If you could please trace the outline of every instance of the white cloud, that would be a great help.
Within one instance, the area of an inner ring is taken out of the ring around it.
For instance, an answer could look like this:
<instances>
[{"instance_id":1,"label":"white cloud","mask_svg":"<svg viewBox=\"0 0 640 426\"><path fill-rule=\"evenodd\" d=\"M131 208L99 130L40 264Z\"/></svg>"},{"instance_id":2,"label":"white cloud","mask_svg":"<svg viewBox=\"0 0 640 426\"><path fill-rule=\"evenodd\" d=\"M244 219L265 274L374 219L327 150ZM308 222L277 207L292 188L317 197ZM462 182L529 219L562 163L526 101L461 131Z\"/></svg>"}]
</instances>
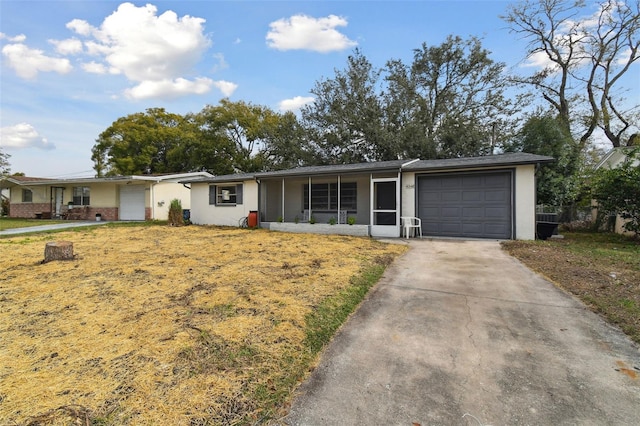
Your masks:
<instances>
[{"instance_id":1,"label":"white cloud","mask_svg":"<svg viewBox=\"0 0 640 426\"><path fill-rule=\"evenodd\" d=\"M0 128L0 145L4 147L18 149L34 147L47 150L56 148L53 144L48 142L46 138L41 137L33 126L27 123L20 123L13 126L9 126Z\"/></svg>"},{"instance_id":2,"label":"white cloud","mask_svg":"<svg viewBox=\"0 0 640 426\"><path fill-rule=\"evenodd\" d=\"M213 57L217 62L213 67L212 71L214 72L226 69L229 66L225 59L224 55L221 53L217 53L213 55Z\"/></svg>"},{"instance_id":3,"label":"white cloud","mask_svg":"<svg viewBox=\"0 0 640 426\"><path fill-rule=\"evenodd\" d=\"M85 47L89 55L96 56L98 60L82 65L86 71L96 73L122 73L131 81L138 84L126 91L125 95L132 99L169 98L191 94L204 94L213 86L213 81L207 78L201 77L190 80L183 77L192 73L193 68L199 61L212 42L204 35L204 19L187 15L179 18L175 12L169 10L158 16L156 6L149 4L138 8L133 3L122 3L110 16L106 17L99 27L94 27L82 20L74 19L67 24L68 28L90 39L85 41Z\"/></svg>"},{"instance_id":4,"label":"white cloud","mask_svg":"<svg viewBox=\"0 0 640 426\"><path fill-rule=\"evenodd\" d=\"M89 23L84 20L78 19L74 19L66 24L66 28L70 29L80 35L84 36L88 36L94 31L94 27L92 27Z\"/></svg>"},{"instance_id":5,"label":"white cloud","mask_svg":"<svg viewBox=\"0 0 640 426\"><path fill-rule=\"evenodd\" d=\"M125 95L129 98L138 100L140 99L161 98L165 99L174 98L186 95L196 94L200 95L208 92L215 83L210 78L197 78L193 81L182 78L178 78L174 80L167 79L158 81L154 80L147 80L142 82L136 86L125 91Z\"/></svg>"},{"instance_id":6,"label":"white cloud","mask_svg":"<svg viewBox=\"0 0 640 426\"><path fill-rule=\"evenodd\" d=\"M107 74L108 70L106 66L103 64L93 61L90 62L82 64L82 69L87 72L89 73L98 74Z\"/></svg>"},{"instance_id":7,"label":"white cloud","mask_svg":"<svg viewBox=\"0 0 640 426\"><path fill-rule=\"evenodd\" d=\"M549 59L548 55L544 52L536 52L528 57L526 61L521 65L524 67L531 67L543 69L549 67L555 67L555 64Z\"/></svg>"},{"instance_id":8,"label":"white cloud","mask_svg":"<svg viewBox=\"0 0 640 426\"><path fill-rule=\"evenodd\" d=\"M279 104L279 111L296 111L308 104L314 102L315 98L313 97L306 97L296 96L296 97L289 99L282 100Z\"/></svg>"},{"instance_id":9,"label":"white cloud","mask_svg":"<svg viewBox=\"0 0 640 426\"><path fill-rule=\"evenodd\" d=\"M322 18L315 18L300 14L292 16L288 19L283 18L270 24L270 30L267 34L266 38L268 47L280 50L296 50L300 49L309 50L325 53L327 52L343 50L357 45L357 42L351 40L343 34L336 30L336 27L343 27L348 24L347 20L341 17L333 15Z\"/></svg>"},{"instance_id":10,"label":"white cloud","mask_svg":"<svg viewBox=\"0 0 640 426\"><path fill-rule=\"evenodd\" d=\"M218 88L223 94L226 98L227 97L231 96L236 89L237 89L238 85L234 83L222 80L218 81L213 82L214 87Z\"/></svg>"},{"instance_id":11,"label":"white cloud","mask_svg":"<svg viewBox=\"0 0 640 426\"><path fill-rule=\"evenodd\" d=\"M143 7L137 7L130 3L122 3L115 12L104 20L99 30L93 32L97 39L98 51L107 53L105 59L110 65L120 69L129 78L134 81L157 80L176 77L187 71L200 60L202 54L211 43L203 34L204 19L187 16L180 18L172 11L168 11L156 17L157 8L149 4Z\"/></svg>"},{"instance_id":12,"label":"white cloud","mask_svg":"<svg viewBox=\"0 0 640 426\"><path fill-rule=\"evenodd\" d=\"M59 40L49 40L49 44L50 43L54 45L57 52L63 55L72 55L76 54L81 53L83 49L81 41L75 38L69 38L71 39Z\"/></svg>"},{"instance_id":13,"label":"white cloud","mask_svg":"<svg viewBox=\"0 0 640 426\"><path fill-rule=\"evenodd\" d=\"M21 43L25 41L27 37L23 34L21 34L17 36L12 37L0 32L0 40L8 40L9 42L16 43Z\"/></svg>"},{"instance_id":14,"label":"white cloud","mask_svg":"<svg viewBox=\"0 0 640 426\"><path fill-rule=\"evenodd\" d=\"M3 47L2 53L7 59L8 65L15 70L18 76L27 79L31 79L36 78L39 72L56 72L62 74L69 73L73 68L68 59L46 56L43 51L36 49L32 49L23 44L10 44Z\"/></svg>"}]
</instances>

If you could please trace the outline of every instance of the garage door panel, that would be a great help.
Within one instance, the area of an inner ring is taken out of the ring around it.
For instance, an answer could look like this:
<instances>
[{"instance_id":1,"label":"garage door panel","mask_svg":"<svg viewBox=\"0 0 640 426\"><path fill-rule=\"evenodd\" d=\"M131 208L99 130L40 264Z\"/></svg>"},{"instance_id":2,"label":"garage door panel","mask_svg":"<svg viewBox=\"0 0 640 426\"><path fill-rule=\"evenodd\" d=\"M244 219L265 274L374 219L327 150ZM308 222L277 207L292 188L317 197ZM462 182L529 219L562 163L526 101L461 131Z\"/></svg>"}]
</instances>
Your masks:
<instances>
[{"instance_id":1,"label":"garage door panel","mask_svg":"<svg viewBox=\"0 0 640 426\"><path fill-rule=\"evenodd\" d=\"M502 224L485 224L484 231L486 234L493 235L499 235L504 234L504 233L509 231L510 230L504 226L506 225Z\"/></svg>"},{"instance_id":2,"label":"garage door panel","mask_svg":"<svg viewBox=\"0 0 640 426\"><path fill-rule=\"evenodd\" d=\"M461 184L465 187L475 187L480 186L483 184L482 177L478 175L475 176L471 175L467 175L469 176L466 176L461 180Z\"/></svg>"},{"instance_id":3,"label":"garage door panel","mask_svg":"<svg viewBox=\"0 0 640 426\"><path fill-rule=\"evenodd\" d=\"M459 178L453 178L451 179L442 179L438 181L439 187L444 188L450 189L457 188L461 188L462 186L462 180Z\"/></svg>"},{"instance_id":4,"label":"garage door panel","mask_svg":"<svg viewBox=\"0 0 640 426\"><path fill-rule=\"evenodd\" d=\"M439 201L441 198L442 193L429 191L424 193L423 200L424 202L428 202Z\"/></svg>"},{"instance_id":5,"label":"garage door panel","mask_svg":"<svg viewBox=\"0 0 640 426\"><path fill-rule=\"evenodd\" d=\"M448 236L454 235L460 233L461 231L461 224L459 223L443 223L440 227L440 231L444 234Z\"/></svg>"},{"instance_id":6,"label":"garage door panel","mask_svg":"<svg viewBox=\"0 0 640 426\"><path fill-rule=\"evenodd\" d=\"M506 216L510 213L509 212L507 208L503 207L487 207L483 209L484 213L484 217L488 219L496 219L501 220Z\"/></svg>"},{"instance_id":7,"label":"garage door panel","mask_svg":"<svg viewBox=\"0 0 640 426\"><path fill-rule=\"evenodd\" d=\"M457 192L445 192L441 194L440 199L445 202L454 202L456 203L460 201L460 193L456 191Z\"/></svg>"},{"instance_id":8,"label":"garage door panel","mask_svg":"<svg viewBox=\"0 0 640 426\"><path fill-rule=\"evenodd\" d=\"M463 209L463 217L470 220L478 218L481 218L485 215L483 214L484 210L482 207L467 207Z\"/></svg>"},{"instance_id":9,"label":"garage door panel","mask_svg":"<svg viewBox=\"0 0 640 426\"><path fill-rule=\"evenodd\" d=\"M484 200L487 201L491 202L498 201L507 201L508 199L508 192L503 190L487 190L484 194Z\"/></svg>"},{"instance_id":10,"label":"garage door panel","mask_svg":"<svg viewBox=\"0 0 640 426\"><path fill-rule=\"evenodd\" d=\"M457 207L444 207L440 209L440 212L439 217L448 218L459 218L461 214L462 209L461 209Z\"/></svg>"},{"instance_id":11,"label":"garage door panel","mask_svg":"<svg viewBox=\"0 0 640 426\"><path fill-rule=\"evenodd\" d=\"M423 220L423 235L505 239L512 237L512 208L511 203L512 175L510 171L481 173L453 174L434 176L418 176L418 192L417 196L418 216Z\"/></svg>"},{"instance_id":12,"label":"garage door panel","mask_svg":"<svg viewBox=\"0 0 640 426\"><path fill-rule=\"evenodd\" d=\"M484 180L484 185L489 187L491 186L500 187L504 187L508 184L510 180L510 176L506 175L493 175L489 176L486 176Z\"/></svg>"},{"instance_id":13,"label":"garage door panel","mask_svg":"<svg viewBox=\"0 0 640 426\"><path fill-rule=\"evenodd\" d=\"M463 224L462 229L464 233L472 235L478 235L482 234L484 227L482 223L480 222L468 222Z\"/></svg>"},{"instance_id":14,"label":"garage door panel","mask_svg":"<svg viewBox=\"0 0 640 426\"><path fill-rule=\"evenodd\" d=\"M467 202L477 202L481 201L484 197L483 192L478 190L473 190L475 191L462 191L462 201Z\"/></svg>"}]
</instances>

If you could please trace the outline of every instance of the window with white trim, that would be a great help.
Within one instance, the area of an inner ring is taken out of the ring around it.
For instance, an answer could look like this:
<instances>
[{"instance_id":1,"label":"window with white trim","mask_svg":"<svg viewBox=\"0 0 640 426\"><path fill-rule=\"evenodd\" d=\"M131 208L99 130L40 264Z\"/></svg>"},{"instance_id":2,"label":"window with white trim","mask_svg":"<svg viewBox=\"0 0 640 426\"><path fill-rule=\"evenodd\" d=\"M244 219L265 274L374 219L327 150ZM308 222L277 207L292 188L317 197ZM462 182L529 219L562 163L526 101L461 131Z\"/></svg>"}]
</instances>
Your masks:
<instances>
[{"instance_id":1,"label":"window with white trim","mask_svg":"<svg viewBox=\"0 0 640 426\"><path fill-rule=\"evenodd\" d=\"M78 206L86 206L90 205L90 187L73 187L73 205Z\"/></svg>"},{"instance_id":2,"label":"window with white trim","mask_svg":"<svg viewBox=\"0 0 640 426\"><path fill-rule=\"evenodd\" d=\"M23 189L22 192L22 202L27 203L31 203L33 200L33 193L31 189Z\"/></svg>"}]
</instances>

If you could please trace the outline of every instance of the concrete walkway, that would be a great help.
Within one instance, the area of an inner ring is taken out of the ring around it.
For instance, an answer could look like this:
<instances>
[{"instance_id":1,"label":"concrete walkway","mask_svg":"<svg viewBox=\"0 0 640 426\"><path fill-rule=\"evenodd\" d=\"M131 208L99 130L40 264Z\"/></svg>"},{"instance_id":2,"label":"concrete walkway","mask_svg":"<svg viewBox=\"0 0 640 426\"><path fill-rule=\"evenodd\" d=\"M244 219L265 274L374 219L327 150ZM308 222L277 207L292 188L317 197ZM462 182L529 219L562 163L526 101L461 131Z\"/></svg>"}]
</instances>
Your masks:
<instances>
[{"instance_id":1,"label":"concrete walkway","mask_svg":"<svg viewBox=\"0 0 640 426\"><path fill-rule=\"evenodd\" d=\"M52 224L29 227L17 228L10 229L4 230L0 230L0 236L5 235L14 235L28 233L44 232L48 231L65 229L70 228L83 227L90 226L103 225L107 223L103 221L99 222L93 221L71 221L67 223Z\"/></svg>"},{"instance_id":2,"label":"concrete walkway","mask_svg":"<svg viewBox=\"0 0 640 426\"><path fill-rule=\"evenodd\" d=\"M300 388L284 424L293 425L616 425L640 424L640 349L615 328L609 326L582 304L504 253L496 241L412 240L410 251L391 266L379 284L326 350L316 371Z\"/></svg>"}]
</instances>

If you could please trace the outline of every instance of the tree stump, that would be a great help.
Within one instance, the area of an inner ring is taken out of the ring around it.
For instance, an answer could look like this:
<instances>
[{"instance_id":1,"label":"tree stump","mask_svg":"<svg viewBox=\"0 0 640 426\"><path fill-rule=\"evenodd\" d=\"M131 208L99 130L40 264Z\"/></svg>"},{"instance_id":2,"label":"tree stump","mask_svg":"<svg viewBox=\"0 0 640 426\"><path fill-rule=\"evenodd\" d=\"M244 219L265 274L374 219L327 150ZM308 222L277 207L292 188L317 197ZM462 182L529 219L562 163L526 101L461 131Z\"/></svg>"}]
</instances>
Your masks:
<instances>
[{"instance_id":1,"label":"tree stump","mask_svg":"<svg viewBox=\"0 0 640 426\"><path fill-rule=\"evenodd\" d=\"M57 242L50 242L46 244L44 253L45 257L42 263L45 263L56 260L71 260L74 258L73 249L73 243L68 241L59 241Z\"/></svg>"}]
</instances>

